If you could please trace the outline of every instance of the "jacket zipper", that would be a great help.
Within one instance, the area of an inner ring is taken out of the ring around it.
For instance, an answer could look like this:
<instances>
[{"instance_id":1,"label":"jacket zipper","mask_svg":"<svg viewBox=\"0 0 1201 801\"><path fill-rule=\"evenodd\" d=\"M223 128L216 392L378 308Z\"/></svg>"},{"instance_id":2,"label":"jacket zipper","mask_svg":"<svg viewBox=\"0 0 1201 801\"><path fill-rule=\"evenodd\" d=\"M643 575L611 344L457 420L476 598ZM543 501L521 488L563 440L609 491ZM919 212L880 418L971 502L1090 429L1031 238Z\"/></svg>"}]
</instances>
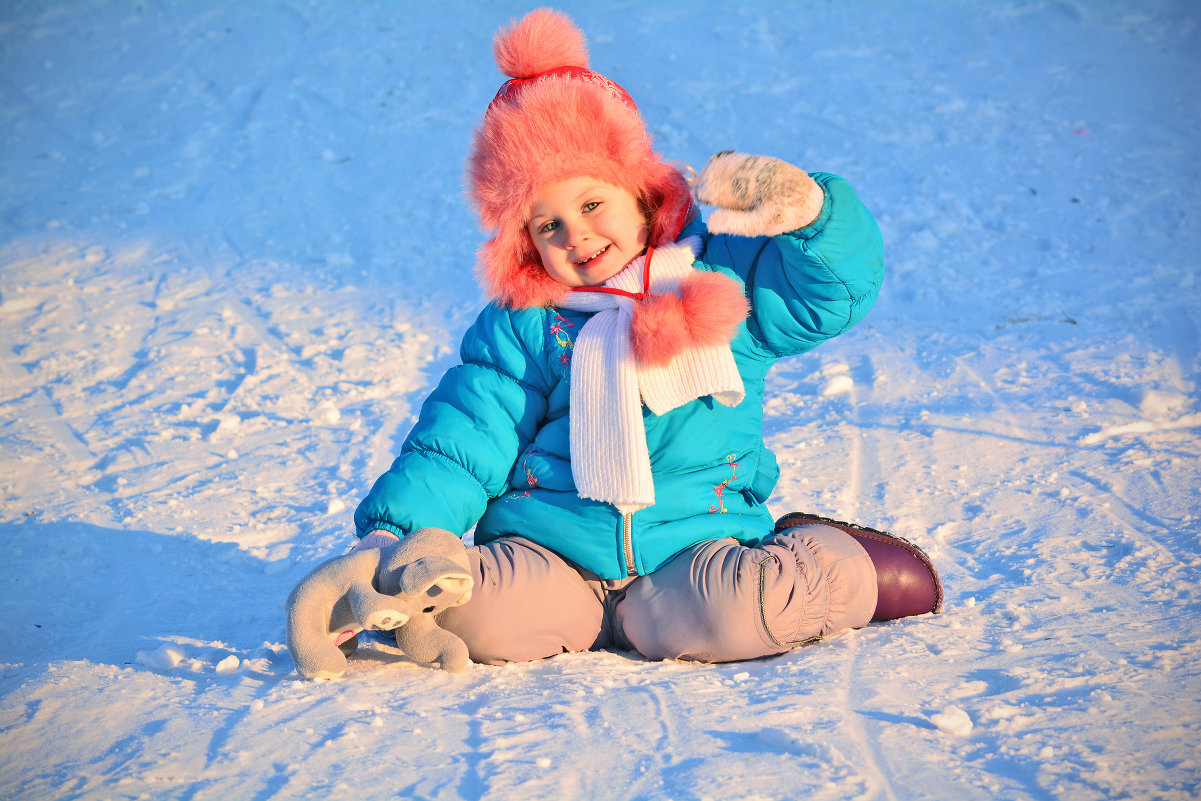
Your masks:
<instances>
[{"instance_id":1,"label":"jacket zipper","mask_svg":"<svg viewBox=\"0 0 1201 801\"><path fill-rule=\"evenodd\" d=\"M632 542L632 513L625 513L623 516L623 544L626 570L628 576L634 576L638 575L637 569L634 563L633 547Z\"/></svg>"}]
</instances>

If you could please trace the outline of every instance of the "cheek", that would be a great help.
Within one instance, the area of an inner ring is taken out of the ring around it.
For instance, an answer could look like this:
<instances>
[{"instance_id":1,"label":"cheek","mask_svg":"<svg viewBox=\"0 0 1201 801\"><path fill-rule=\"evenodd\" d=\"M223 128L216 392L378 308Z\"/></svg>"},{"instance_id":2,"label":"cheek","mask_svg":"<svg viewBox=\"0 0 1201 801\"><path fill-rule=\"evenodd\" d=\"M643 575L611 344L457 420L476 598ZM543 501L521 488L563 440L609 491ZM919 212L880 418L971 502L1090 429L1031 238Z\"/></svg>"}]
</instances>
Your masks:
<instances>
[{"instance_id":1,"label":"cheek","mask_svg":"<svg viewBox=\"0 0 1201 801\"><path fill-rule=\"evenodd\" d=\"M537 254L540 262L544 268L549 262L549 254L550 252L547 243L539 239L532 239L531 241L533 248Z\"/></svg>"},{"instance_id":2,"label":"cheek","mask_svg":"<svg viewBox=\"0 0 1201 801\"><path fill-rule=\"evenodd\" d=\"M632 234L628 249L634 251L641 251L646 250L646 245L651 239L651 229L644 226L640 226L635 228Z\"/></svg>"},{"instance_id":3,"label":"cheek","mask_svg":"<svg viewBox=\"0 0 1201 801\"><path fill-rule=\"evenodd\" d=\"M645 247L650 238L651 218L649 211L640 203L636 203L629 212L629 224L637 228L635 238L639 248Z\"/></svg>"},{"instance_id":4,"label":"cheek","mask_svg":"<svg viewBox=\"0 0 1201 801\"><path fill-rule=\"evenodd\" d=\"M556 281L572 286L577 283L575 275L565 264L565 258L561 250L554 248L546 242L537 240L533 243L538 254L540 264L544 272Z\"/></svg>"}]
</instances>

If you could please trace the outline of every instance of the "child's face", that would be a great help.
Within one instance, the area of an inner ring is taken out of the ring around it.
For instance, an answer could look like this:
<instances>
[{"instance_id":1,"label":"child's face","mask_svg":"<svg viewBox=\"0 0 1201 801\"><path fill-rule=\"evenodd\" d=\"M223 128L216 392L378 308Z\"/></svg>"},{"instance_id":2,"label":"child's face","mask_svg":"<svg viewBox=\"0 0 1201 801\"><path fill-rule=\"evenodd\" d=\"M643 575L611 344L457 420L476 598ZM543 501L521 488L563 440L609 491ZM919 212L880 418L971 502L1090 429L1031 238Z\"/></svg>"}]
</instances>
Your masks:
<instances>
[{"instance_id":1,"label":"child's face","mask_svg":"<svg viewBox=\"0 0 1201 801\"><path fill-rule=\"evenodd\" d=\"M568 286L593 286L601 284L622 270L624 266L644 252L649 236L647 226L634 196L626 190L593 178L580 176L560 181L545 187L535 202L527 228L538 250L543 266L551 277Z\"/></svg>"}]
</instances>

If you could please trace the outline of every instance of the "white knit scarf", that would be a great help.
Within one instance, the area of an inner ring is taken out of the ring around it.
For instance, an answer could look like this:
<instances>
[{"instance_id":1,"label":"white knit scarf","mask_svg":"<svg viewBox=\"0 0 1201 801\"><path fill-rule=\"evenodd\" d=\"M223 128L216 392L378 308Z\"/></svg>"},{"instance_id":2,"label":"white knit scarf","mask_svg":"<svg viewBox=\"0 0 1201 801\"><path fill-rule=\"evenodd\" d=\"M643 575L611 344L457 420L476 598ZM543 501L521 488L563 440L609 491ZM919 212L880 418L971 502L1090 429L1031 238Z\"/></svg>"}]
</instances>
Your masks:
<instances>
[{"instance_id":1,"label":"white knit scarf","mask_svg":"<svg viewBox=\"0 0 1201 801\"><path fill-rule=\"evenodd\" d=\"M636 300L620 295L576 291L559 305L569 309L595 313L577 333L571 364L570 412L570 445L573 474L580 497L610 503L625 515L654 504L654 488L642 412L643 403L657 416L709 394L722 405L735 406L745 398L745 389L729 345L690 345L662 366L646 366L636 363L629 337ZM649 295L660 295L677 290L681 280L692 273L701 244L699 236L653 250ZM602 285L634 293L642 293L644 254Z\"/></svg>"}]
</instances>

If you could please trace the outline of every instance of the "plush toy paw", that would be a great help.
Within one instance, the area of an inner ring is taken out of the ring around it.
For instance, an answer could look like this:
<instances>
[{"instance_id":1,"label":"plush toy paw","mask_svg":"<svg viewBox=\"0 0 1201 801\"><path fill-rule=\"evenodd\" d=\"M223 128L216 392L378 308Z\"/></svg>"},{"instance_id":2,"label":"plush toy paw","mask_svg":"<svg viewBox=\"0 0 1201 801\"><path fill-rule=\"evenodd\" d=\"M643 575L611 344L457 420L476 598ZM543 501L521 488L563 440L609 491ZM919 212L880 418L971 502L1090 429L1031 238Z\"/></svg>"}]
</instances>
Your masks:
<instances>
[{"instance_id":1,"label":"plush toy paw","mask_svg":"<svg viewBox=\"0 0 1201 801\"><path fill-rule=\"evenodd\" d=\"M742 154L731 151L723 151L713 156L697 178L694 188L699 203L718 207L710 214L707 224L710 232L750 236L776 235L801 228L813 222L821 212L825 193L805 171L782 160L767 156Z\"/></svg>"},{"instance_id":2,"label":"plush toy paw","mask_svg":"<svg viewBox=\"0 0 1201 801\"><path fill-rule=\"evenodd\" d=\"M395 632L398 647L413 660L429 666L435 666L453 673L463 672L470 662L468 647L461 638L437 626L430 615L417 617L408 625L398 628Z\"/></svg>"}]
</instances>

